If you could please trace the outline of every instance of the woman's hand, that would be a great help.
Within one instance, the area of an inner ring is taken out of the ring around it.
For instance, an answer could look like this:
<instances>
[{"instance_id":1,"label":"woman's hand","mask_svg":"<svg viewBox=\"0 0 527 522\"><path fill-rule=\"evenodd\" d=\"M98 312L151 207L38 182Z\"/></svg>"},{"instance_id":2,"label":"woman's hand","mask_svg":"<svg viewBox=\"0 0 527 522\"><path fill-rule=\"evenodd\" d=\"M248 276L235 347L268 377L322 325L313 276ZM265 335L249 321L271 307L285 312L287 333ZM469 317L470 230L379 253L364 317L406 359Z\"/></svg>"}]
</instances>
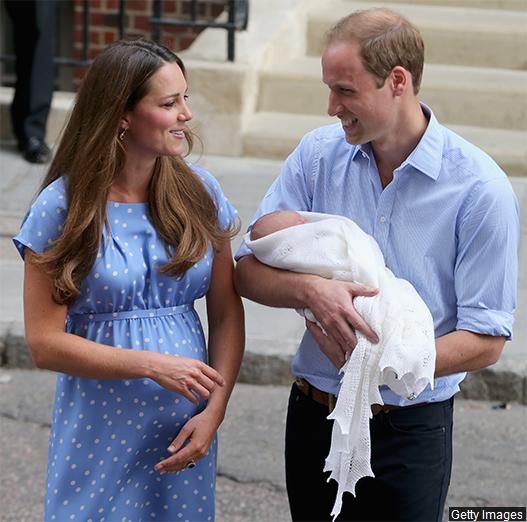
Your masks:
<instances>
[{"instance_id":1,"label":"woman's hand","mask_svg":"<svg viewBox=\"0 0 527 522\"><path fill-rule=\"evenodd\" d=\"M214 369L201 361L189 358L171 355L155 354L161 358L156 363L151 378L160 385L168 390L176 392L182 395L195 404L199 404L199 397L208 399L213 390L218 386L225 386L225 379Z\"/></svg>"},{"instance_id":2,"label":"woman's hand","mask_svg":"<svg viewBox=\"0 0 527 522\"><path fill-rule=\"evenodd\" d=\"M205 409L200 413L191 418L183 427L177 436L168 448L168 451L173 455L155 465L156 470L162 473L173 472L179 471L185 469L190 463L194 463L205 456L208 453L210 445L221 422L220 418L209 410Z\"/></svg>"}]
</instances>

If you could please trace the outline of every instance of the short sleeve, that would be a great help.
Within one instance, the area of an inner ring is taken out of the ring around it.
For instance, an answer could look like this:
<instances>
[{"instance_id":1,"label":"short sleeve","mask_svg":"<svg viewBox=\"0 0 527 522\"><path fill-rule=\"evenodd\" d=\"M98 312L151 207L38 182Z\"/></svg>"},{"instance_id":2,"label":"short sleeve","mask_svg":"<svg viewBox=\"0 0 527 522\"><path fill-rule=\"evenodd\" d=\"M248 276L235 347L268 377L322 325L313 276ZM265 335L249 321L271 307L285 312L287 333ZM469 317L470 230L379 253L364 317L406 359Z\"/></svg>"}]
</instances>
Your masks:
<instances>
[{"instance_id":1,"label":"short sleeve","mask_svg":"<svg viewBox=\"0 0 527 522\"><path fill-rule=\"evenodd\" d=\"M22 258L24 259L26 248L29 248L33 251L39 254L43 253L50 245L55 240L62 234L63 227L67 213L67 206L64 179L60 177L43 190L39 195L24 217L19 233L12 239Z\"/></svg>"},{"instance_id":2,"label":"short sleeve","mask_svg":"<svg viewBox=\"0 0 527 522\"><path fill-rule=\"evenodd\" d=\"M214 200L218 214L218 221L221 229L226 230L230 228L235 224L238 217L238 213L225 195L219 183L213 175L204 169L190 163L189 166L201 179Z\"/></svg>"}]
</instances>

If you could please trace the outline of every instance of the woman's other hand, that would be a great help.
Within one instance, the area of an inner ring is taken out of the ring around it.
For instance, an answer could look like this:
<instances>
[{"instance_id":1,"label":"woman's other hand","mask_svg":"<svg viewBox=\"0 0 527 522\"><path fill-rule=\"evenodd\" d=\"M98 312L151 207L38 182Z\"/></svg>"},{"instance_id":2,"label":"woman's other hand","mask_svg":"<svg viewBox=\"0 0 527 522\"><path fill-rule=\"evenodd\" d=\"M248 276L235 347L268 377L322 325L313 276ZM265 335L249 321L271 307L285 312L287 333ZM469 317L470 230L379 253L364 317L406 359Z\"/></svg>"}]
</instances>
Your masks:
<instances>
[{"instance_id":1,"label":"woman's other hand","mask_svg":"<svg viewBox=\"0 0 527 522\"><path fill-rule=\"evenodd\" d=\"M207 454L215 434L222 420L205 408L205 410L191 418L183 427L168 448L168 450L172 455L157 464L154 469L162 473L182 471L190 464L195 463Z\"/></svg>"},{"instance_id":2,"label":"woman's other hand","mask_svg":"<svg viewBox=\"0 0 527 522\"><path fill-rule=\"evenodd\" d=\"M155 365L151 378L160 385L168 390L179 393L195 404L199 404L199 397L208 399L213 390L218 386L224 386L225 381L219 372L201 361L189 358L171 355L157 354L161 358Z\"/></svg>"}]
</instances>

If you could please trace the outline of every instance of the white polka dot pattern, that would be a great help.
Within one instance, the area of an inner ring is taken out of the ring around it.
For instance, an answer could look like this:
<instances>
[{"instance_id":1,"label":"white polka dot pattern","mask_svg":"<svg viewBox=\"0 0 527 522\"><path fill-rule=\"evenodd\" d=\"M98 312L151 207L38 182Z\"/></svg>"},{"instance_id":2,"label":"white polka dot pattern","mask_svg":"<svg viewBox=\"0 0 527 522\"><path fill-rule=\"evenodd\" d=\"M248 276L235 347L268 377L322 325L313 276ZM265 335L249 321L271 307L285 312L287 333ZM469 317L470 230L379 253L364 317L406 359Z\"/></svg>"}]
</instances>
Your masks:
<instances>
[{"instance_id":1,"label":"white polka dot pattern","mask_svg":"<svg viewBox=\"0 0 527 522\"><path fill-rule=\"evenodd\" d=\"M166 449L186 421L203 408L205 403L195 406L178 394L168 392L149 379L101 381L58 374L51 430L44 519L51 521L158 521L213 520L217 440L212 445L207 456L198 461L195 468L172 474L160 475L153 466L168 455ZM204 258L178 279L157 273L156 267L168 261L166 251L151 222L147 204L130 204L109 202L107 209L110 232L105 234L95 265L82 285L80 298L68 308L67 331L100 343L118 347L153 351L203 360L208 359L201 325L192 303L207 292L210 282L213 252L210 247ZM13 240L23 257L26 247L41 253L60 235L67 212L64 181L61 177L43 191L24 219L20 232ZM237 215L213 177L205 171L194 167L216 201L221 226L228 227Z\"/></svg>"}]
</instances>

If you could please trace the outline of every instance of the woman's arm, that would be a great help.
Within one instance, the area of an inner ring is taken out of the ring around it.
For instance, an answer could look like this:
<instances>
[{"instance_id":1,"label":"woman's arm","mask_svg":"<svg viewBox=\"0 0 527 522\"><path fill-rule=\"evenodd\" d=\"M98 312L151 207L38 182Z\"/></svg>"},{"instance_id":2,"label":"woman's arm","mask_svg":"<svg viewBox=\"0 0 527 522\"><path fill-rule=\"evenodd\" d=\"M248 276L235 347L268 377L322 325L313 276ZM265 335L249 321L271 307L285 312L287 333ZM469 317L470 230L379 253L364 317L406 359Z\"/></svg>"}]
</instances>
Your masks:
<instances>
[{"instance_id":1,"label":"woman's arm","mask_svg":"<svg viewBox=\"0 0 527 522\"><path fill-rule=\"evenodd\" d=\"M207 409L214 411L223 419L228 401L240 369L245 345L244 311L241 299L234 287L234 268L230 244L227 244L215 255L211 285L207 297L207 310L209 334L209 363L214 368L224 377L226 384L221 390L217 388L213 391L208 403Z\"/></svg>"},{"instance_id":2,"label":"woman's arm","mask_svg":"<svg viewBox=\"0 0 527 522\"><path fill-rule=\"evenodd\" d=\"M207 294L207 308L209 335L208 349L210 364L225 378L225 386L216 388L211 394L205 409L186 423L168 449L174 455L156 465L157 470L163 473L178 471L185 468L190 461L200 459L207 453L214 436L224 417L229 398L237 377L242 360L245 341L243 308L240 297L235 291L233 279L234 271L230 244L227 243L215 254L210 288ZM183 446L188 439L189 443Z\"/></svg>"},{"instance_id":3,"label":"woman's arm","mask_svg":"<svg viewBox=\"0 0 527 522\"><path fill-rule=\"evenodd\" d=\"M192 391L207 397L217 384L224 385L224 380L216 370L199 361L141 350L133 350L108 346L94 342L64 331L67 307L55 303L52 298L52 280L34 261L34 254L27 248L25 258L24 289L24 315L26 339L34 361L37 367L61 372L86 378L111 379L151 378L167 389L180 393L193 402L199 401Z\"/></svg>"}]
</instances>

